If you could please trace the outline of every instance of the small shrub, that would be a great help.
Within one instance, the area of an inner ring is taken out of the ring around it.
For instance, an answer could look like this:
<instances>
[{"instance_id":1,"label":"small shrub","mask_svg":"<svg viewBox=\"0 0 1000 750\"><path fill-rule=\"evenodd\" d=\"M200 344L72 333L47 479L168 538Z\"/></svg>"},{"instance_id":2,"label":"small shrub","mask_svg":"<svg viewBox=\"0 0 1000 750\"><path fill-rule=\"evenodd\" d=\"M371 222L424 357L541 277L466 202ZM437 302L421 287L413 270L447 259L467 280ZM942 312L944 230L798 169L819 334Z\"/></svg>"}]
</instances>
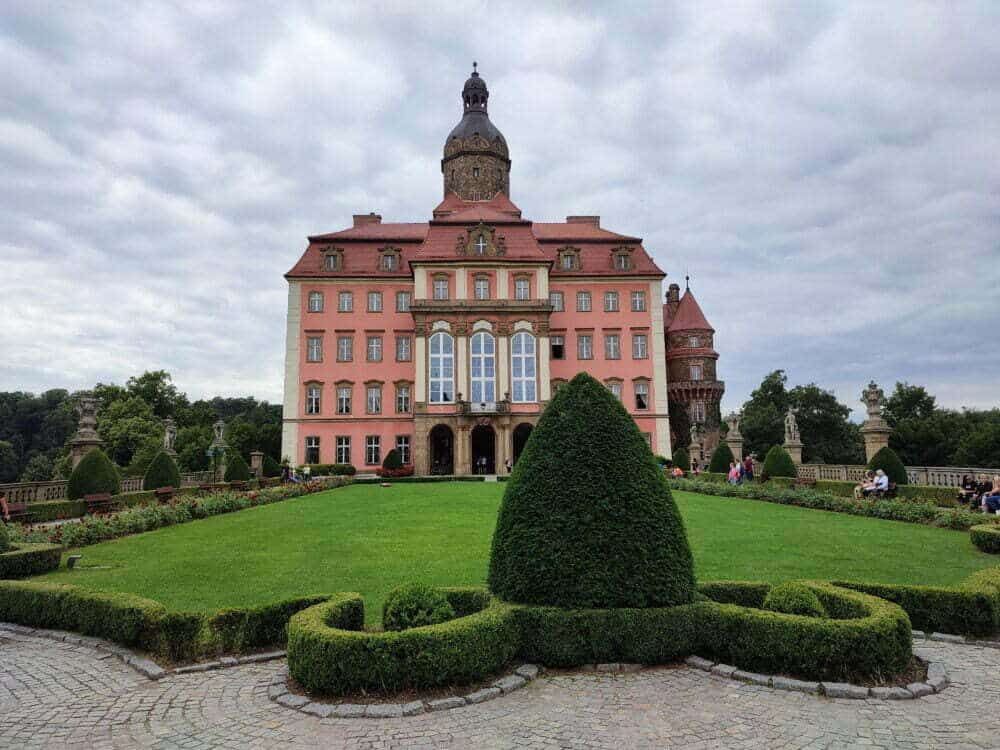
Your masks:
<instances>
[{"instance_id":1,"label":"small shrub","mask_svg":"<svg viewBox=\"0 0 1000 750\"><path fill-rule=\"evenodd\" d=\"M67 499L72 500L78 500L87 495L109 493L113 495L118 494L120 486L120 476L118 470L102 450L96 448L91 450L84 456L73 470L69 478L67 488Z\"/></svg>"},{"instance_id":2,"label":"small shrub","mask_svg":"<svg viewBox=\"0 0 1000 750\"><path fill-rule=\"evenodd\" d=\"M765 479L770 479L776 477L789 477L793 478L797 476L797 470L795 465L787 451L783 447L775 445L769 450L765 458L763 472Z\"/></svg>"},{"instance_id":3,"label":"small shrub","mask_svg":"<svg viewBox=\"0 0 1000 750\"><path fill-rule=\"evenodd\" d=\"M878 451L872 458L867 467L873 471L882 469L888 477L890 482L900 485L906 485L908 481L908 477L904 465L895 452L887 446Z\"/></svg>"},{"instance_id":4,"label":"small shrub","mask_svg":"<svg viewBox=\"0 0 1000 750\"><path fill-rule=\"evenodd\" d=\"M172 457L164 451L159 451L148 466L143 480L143 489L147 491L168 487L179 488L181 484L181 477L176 463Z\"/></svg>"},{"instance_id":5,"label":"small shrub","mask_svg":"<svg viewBox=\"0 0 1000 750\"><path fill-rule=\"evenodd\" d=\"M226 469L224 479L227 482L242 481L248 481L251 477L251 472L246 462L238 451L234 450L229 450L226 456Z\"/></svg>"},{"instance_id":6,"label":"small shrub","mask_svg":"<svg viewBox=\"0 0 1000 750\"><path fill-rule=\"evenodd\" d=\"M382 463L382 468L391 471L402 469L403 465L398 449L392 448L386 455Z\"/></svg>"},{"instance_id":7,"label":"small shrub","mask_svg":"<svg viewBox=\"0 0 1000 750\"><path fill-rule=\"evenodd\" d=\"M411 583L396 588L387 597L383 606L383 628L388 631L397 631L441 623L454 618L455 610L441 591L421 583Z\"/></svg>"},{"instance_id":8,"label":"small shrub","mask_svg":"<svg viewBox=\"0 0 1000 750\"><path fill-rule=\"evenodd\" d=\"M975 526L970 529L970 537L973 544L982 551L993 554L1000 554L1000 526L995 525L981 525Z\"/></svg>"},{"instance_id":9,"label":"small shrub","mask_svg":"<svg viewBox=\"0 0 1000 750\"><path fill-rule=\"evenodd\" d=\"M264 477L271 478L282 476L282 466L274 459L270 455L265 455L262 466Z\"/></svg>"},{"instance_id":10,"label":"small shrub","mask_svg":"<svg viewBox=\"0 0 1000 750\"><path fill-rule=\"evenodd\" d=\"M813 617L826 617L826 611L814 591L800 583L792 581L779 584L773 587L764 599L763 608L775 612Z\"/></svg>"},{"instance_id":11,"label":"small shrub","mask_svg":"<svg viewBox=\"0 0 1000 750\"><path fill-rule=\"evenodd\" d=\"M672 458L674 465L679 466L685 473L691 470L691 461L686 449L680 448L675 451L673 451Z\"/></svg>"},{"instance_id":12,"label":"small shrub","mask_svg":"<svg viewBox=\"0 0 1000 750\"><path fill-rule=\"evenodd\" d=\"M9 534L7 530L6 524L0 523L0 553L7 552L10 548Z\"/></svg>"},{"instance_id":13,"label":"small shrub","mask_svg":"<svg viewBox=\"0 0 1000 750\"><path fill-rule=\"evenodd\" d=\"M721 442L712 454L708 470L713 473L723 473L728 474L731 464L735 462L735 458L730 448L725 442Z\"/></svg>"}]
</instances>

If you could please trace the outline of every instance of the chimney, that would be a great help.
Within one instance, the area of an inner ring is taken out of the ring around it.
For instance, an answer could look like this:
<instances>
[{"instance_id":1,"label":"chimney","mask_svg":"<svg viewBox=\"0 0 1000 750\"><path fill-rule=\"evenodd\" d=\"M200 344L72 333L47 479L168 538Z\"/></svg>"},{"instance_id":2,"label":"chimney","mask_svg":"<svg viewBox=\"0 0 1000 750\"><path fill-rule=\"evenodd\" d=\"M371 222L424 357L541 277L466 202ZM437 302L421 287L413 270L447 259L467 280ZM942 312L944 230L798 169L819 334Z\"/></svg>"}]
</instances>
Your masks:
<instances>
[{"instance_id":1,"label":"chimney","mask_svg":"<svg viewBox=\"0 0 1000 750\"><path fill-rule=\"evenodd\" d=\"M672 282L668 288L666 301L671 319L675 316L679 304L680 294L680 288L678 284Z\"/></svg>"},{"instance_id":2,"label":"chimney","mask_svg":"<svg viewBox=\"0 0 1000 750\"><path fill-rule=\"evenodd\" d=\"M353 226L356 228L364 225L373 224L381 224L382 216L372 212L368 214L353 215Z\"/></svg>"},{"instance_id":3,"label":"chimney","mask_svg":"<svg viewBox=\"0 0 1000 750\"><path fill-rule=\"evenodd\" d=\"M569 224L585 224L594 226L600 228L600 216L596 215L579 215L577 216L567 216L565 221Z\"/></svg>"}]
</instances>

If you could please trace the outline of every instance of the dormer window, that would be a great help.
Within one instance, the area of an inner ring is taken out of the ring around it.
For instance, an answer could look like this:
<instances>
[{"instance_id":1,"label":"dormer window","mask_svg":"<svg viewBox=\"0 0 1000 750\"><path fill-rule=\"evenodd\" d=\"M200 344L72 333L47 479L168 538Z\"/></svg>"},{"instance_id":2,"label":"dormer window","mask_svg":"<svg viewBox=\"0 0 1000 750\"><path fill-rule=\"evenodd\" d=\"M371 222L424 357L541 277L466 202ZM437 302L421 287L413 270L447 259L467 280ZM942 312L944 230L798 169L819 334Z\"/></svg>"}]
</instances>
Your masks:
<instances>
[{"instance_id":1,"label":"dormer window","mask_svg":"<svg viewBox=\"0 0 1000 750\"><path fill-rule=\"evenodd\" d=\"M400 266L400 250L397 248L390 247L380 249L379 270L383 272L395 272L399 270Z\"/></svg>"},{"instance_id":2,"label":"dormer window","mask_svg":"<svg viewBox=\"0 0 1000 750\"><path fill-rule=\"evenodd\" d=\"M615 270L629 270L630 266L630 259L627 253L619 253L614 256Z\"/></svg>"},{"instance_id":3,"label":"dormer window","mask_svg":"<svg viewBox=\"0 0 1000 750\"><path fill-rule=\"evenodd\" d=\"M579 249L571 247L564 247L559 250L558 263L559 270L568 271L577 270L580 268Z\"/></svg>"},{"instance_id":4,"label":"dormer window","mask_svg":"<svg viewBox=\"0 0 1000 750\"><path fill-rule=\"evenodd\" d=\"M342 269L343 265L343 251L339 249L330 249L324 251L323 260L323 269L326 271L338 271Z\"/></svg>"},{"instance_id":5,"label":"dormer window","mask_svg":"<svg viewBox=\"0 0 1000 750\"><path fill-rule=\"evenodd\" d=\"M488 243L484 236L480 235L476 240L473 245L475 252L475 254L481 256L485 255L488 247Z\"/></svg>"}]
</instances>

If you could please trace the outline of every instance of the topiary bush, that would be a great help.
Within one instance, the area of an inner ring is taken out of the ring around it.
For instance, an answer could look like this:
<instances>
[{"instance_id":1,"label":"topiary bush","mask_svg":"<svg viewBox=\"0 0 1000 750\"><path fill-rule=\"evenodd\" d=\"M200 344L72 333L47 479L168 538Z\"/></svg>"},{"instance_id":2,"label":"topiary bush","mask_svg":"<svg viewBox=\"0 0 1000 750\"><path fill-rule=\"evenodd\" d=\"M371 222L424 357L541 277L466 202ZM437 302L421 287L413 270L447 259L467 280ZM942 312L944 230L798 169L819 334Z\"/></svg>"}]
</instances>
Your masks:
<instances>
[{"instance_id":1,"label":"topiary bush","mask_svg":"<svg viewBox=\"0 0 1000 750\"><path fill-rule=\"evenodd\" d=\"M251 477L251 473L248 465L239 452L235 450L229 450L226 456L226 470L224 476L225 482L244 481L249 481Z\"/></svg>"},{"instance_id":2,"label":"topiary bush","mask_svg":"<svg viewBox=\"0 0 1000 750\"><path fill-rule=\"evenodd\" d=\"M143 481L143 489L148 491L166 487L181 488L181 477L176 463L172 457L164 451L160 451L153 459L146 471Z\"/></svg>"},{"instance_id":3,"label":"topiary bush","mask_svg":"<svg viewBox=\"0 0 1000 750\"><path fill-rule=\"evenodd\" d=\"M686 449L680 448L672 452L672 460L675 466L680 467L685 473L691 470L691 461Z\"/></svg>"},{"instance_id":4,"label":"topiary bush","mask_svg":"<svg viewBox=\"0 0 1000 750\"><path fill-rule=\"evenodd\" d=\"M731 464L735 462L735 458L727 443L721 442L713 453L710 462L708 471L714 473L723 473L728 474Z\"/></svg>"},{"instance_id":5,"label":"topiary bush","mask_svg":"<svg viewBox=\"0 0 1000 750\"><path fill-rule=\"evenodd\" d=\"M669 606L691 602L694 596L693 560L682 521L666 480L638 427L619 401L600 382L582 372L556 394L543 413L507 483L493 539L488 581L494 594L509 601L568 607L636 607Z\"/></svg>"},{"instance_id":6,"label":"topiary bush","mask_svg":"<svg viewBox=\"0 0 1000 750\"><path fill-rule=\"evenodd\" d=\"M454 618L457 614L443 592L426 585L418 583L410 583L398 587L388 594L383 606L383 628L388 631L397 631L441 623Z\"/></svg>"},{"instance_id":7,"label":"topiary bush","mask_svg":"<svg viewBox=\"0 0 1000 750\"><path fill-rule=\"evenodd\" d=\"M766 596L763 603L763 608L775 612L813 617L827 617L826 611L816 594L812 589L801 583L790 581L773 586Z\"/></svg>"},{"instance_id":8,"label":"topiary bush","mask_svg":"<svg viewBox=\"0 0 1000 750\"><path fill-rule=\"evenodd\" d=\"M904 465L895 452L887 446L879 450L872 458L868 465L869 470L874 470L882 469L888 477L890 482L900 485L905 485L908 481L908 477Z\"/></svg>"},{"instance_id":9,"label":"topiary bush","mask_svg":"<svg viewBox=\"0 0 1000 750\"><path fill-rule=\"evenodd\" d=\"M119 493L120 483L120 476L118 470L102 450L95 448L84 455L70 475L67 486L67 499L72 500L77 500L87 495L107 493L114 495Z\"/></svg>"},{"instance_id":10,"label":"topiary bush","mask_svg":"<svg viewBox=\"0 0 1000 750\"><path fill-rule=\"evenodd\" d=\"M270 478L282 476L282 466L275 459L268 455L265 455L262 465L263 473L264 477Z\"/></svg>"},{"instance_id":11,"label":"topiary bush","mask_svg":"<svg viewBox=\"0 0 1000 750\"><path fill-rule=\"evenodd\" d=\"M797 469L788 452L783 447L775 445L771 448L766 455L763 470L764 478L768 479L776 477L788 477L793 478L797 476Z\"/></svg>"},{"instance_id":12,"label":"topiary bush","mask_svg":"<svg viewBox=\"0 0 1000 750\"><path fill-rule=\"evenodd\" d=\"M382 463L382 469L393 471L403 468L403 464L398 450L393 447L386 455Z\"/></svg>"}]
</instances>

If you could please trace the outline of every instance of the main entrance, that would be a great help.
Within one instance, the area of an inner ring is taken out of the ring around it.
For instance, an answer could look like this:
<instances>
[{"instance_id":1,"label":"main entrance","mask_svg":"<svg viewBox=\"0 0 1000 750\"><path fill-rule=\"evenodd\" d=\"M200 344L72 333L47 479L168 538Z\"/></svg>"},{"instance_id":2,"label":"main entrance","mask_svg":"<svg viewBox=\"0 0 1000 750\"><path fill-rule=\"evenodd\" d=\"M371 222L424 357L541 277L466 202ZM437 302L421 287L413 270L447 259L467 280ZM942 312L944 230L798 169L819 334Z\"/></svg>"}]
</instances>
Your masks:
<instances>
[{"instance_id":1,"label":"main entrance","mask_svg":"<svg viewBox=\"0 0 1000 750\"><path fill-rule=\"evenodd\" d=\"M512 437L513 459L513 463L516 464L525 446L533 428L531 424L527 423L521 423L514 429Z\"/></svg>"},{"instance_id":2,"label":"main entrance","mask_svg":"<svg viewBox=\"0 0 1000 750\"><path fill-rule=\"evenodd\" d=\"M430 473L437 475L451 475L454 471L454 442L452 430L446 425L440 424L431 429L429 437Z\"/></svg>"},{"instance_id":3,"label":"main entrance","mask_svg":"<svg viewBox=\"0 0 1000 750\"><path fill-rule=\"evenodd\" d=\"M496 474L495 458L496 438L492 426L480 424L471 431L471 473L476 474Z\"/></svg>"}]
</instances>

